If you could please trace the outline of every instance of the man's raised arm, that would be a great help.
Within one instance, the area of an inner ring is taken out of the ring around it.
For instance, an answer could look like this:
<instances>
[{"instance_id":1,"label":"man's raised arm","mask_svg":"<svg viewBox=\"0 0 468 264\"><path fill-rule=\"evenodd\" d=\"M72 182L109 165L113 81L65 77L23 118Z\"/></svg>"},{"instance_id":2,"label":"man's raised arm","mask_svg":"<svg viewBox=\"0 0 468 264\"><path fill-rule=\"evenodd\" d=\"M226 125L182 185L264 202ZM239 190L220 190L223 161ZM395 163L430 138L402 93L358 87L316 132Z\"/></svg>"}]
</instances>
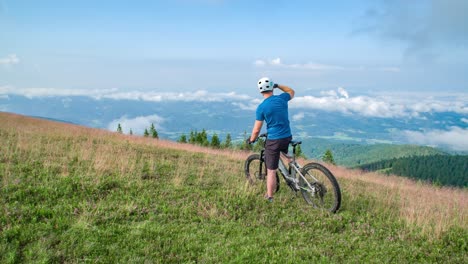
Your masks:
<instances>
[{"instance_id":1,"label":"man's raised arm","mask_svg":"<svg viewBox=\"0 0 468 264\"><path fill-rule=\"evenodd\" d=\"M293 96L294 98L295 91L291 88L285 85L277 84L275 84L275 87L281 90L286 93L289 93L292 100Z\"/></svg>"}]
</instances>

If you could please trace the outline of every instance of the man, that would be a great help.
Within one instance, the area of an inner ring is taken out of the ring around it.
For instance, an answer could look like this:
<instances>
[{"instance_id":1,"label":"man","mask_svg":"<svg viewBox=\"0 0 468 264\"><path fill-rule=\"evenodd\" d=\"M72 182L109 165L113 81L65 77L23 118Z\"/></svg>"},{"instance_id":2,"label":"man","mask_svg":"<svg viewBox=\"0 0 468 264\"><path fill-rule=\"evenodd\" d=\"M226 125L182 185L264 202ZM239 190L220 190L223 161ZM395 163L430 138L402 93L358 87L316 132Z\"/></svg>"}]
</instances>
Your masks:
<instances>
[{"instance_id":1,"label":"man","mask_svg":"<svg viewBox=\"0 0 468 264\"><path fill-rule=\"evenodd\" d=\"M265 99L258 107L256 111L256 120L250 138L248 139L249 143L254 142L257 138L265 121L267 125L267 130L268 136L265 147L265 161L267 169L267 189L266 198L271 202L277 185L276 178L276 171L278 167L281 152L287 153L289 144L292 138L288 115L288 101L294 97L295 91L286 85L281 85L273 83L269 78L265 77L258 80L258 89ZM283 93L277 96L273 95L273 88L277 88L283 91Z\"/></svg>"}]
</instances>

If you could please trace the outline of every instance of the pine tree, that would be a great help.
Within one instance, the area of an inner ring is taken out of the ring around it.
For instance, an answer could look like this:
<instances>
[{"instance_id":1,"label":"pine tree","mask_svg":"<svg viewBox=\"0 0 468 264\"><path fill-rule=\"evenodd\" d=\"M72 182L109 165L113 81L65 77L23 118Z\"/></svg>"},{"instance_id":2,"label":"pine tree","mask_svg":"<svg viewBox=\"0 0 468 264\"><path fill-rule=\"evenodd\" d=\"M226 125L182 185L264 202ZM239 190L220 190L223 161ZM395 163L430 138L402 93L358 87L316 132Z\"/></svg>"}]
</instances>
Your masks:
<instances>
[{"instance_id":1,"label":"pine tree","mask_svg":"<svg viewBox=\"0 0 468 264\"><path fill-rule=\"evenodd\" d=\"M197 144L199 144L203 146L208 146L209 144L209 143L206 130L204 129L203 128L202 132L196 134L196 140Z\"/></svg>"},{"instance_id":2,"label":"pine tree","mask_svg":"<svg viewBox=\"0 0 468 264\"><path fill-rule=\"evenodd\" d=\"M296 148L296 157L307 159L306 155L302 152L301 145L297 145Z\"/></svg>"},{"instance_id":3,"label":"pine tree","mask_svg":"<svg viewBox=\"0 0 468 264\"><path fill-rule=\"evenodd\" d=\"M196 131L191 130L189 138L189 141L187 141L191 144L195 144L196 143L197 133Z\"/></svg>"},{"instance_id":4,"label":"pine tree","mask_svg":"<svg viewBox=\"0 0 468 264\"><path fill-rule=\"evenodd\" d=\"M258 152L264 147L265 141L264 139L259 137L257 140L257 141L253 146L253 151Z\"/></svg>"},{"instance_id":5,"label":"pine tree","mask_svg":"<svg viewBox=\"0 0 468 264\"><path fill-rule=\"evenodd\" d=\"M187 136L184 134L183 134L179 137L178 142L181 143L187 143Z\"/></svg>"},{"instance_id":6,"label":"pine tree","mask_svg":"<svg viewBox=\"0 0 468 264\"><path fill-rule=\"evenodd\" d=\"M117 128L117 132L121 134L123 133L122 130L121 124L119 123Z\"/></svg>"},{"instance_id":7,"label":"pine tree","mask_svg":"<svg viewBox=\"0 0 468 264\"><path fill-rule=\"evenodd\" d=\"M232 146L232 142L230 141L232 141L230 133L229 132L226 136L226 137L223 147L226 148L230 148Z\"/></svg>"},{"instance_id":8,"label":"pine tree","mask_svg":"<svg viewBox=\"0 0 468 264\"><path fill-rule=\"evenodd\" d=\"M129 134L129 135L133 135L133 133L132 129L130 129Z\"/></svg>"},{"instance_id":9,"label":"pine tree","mask_svg":"<svg viewBox=\"0 0 468 264\"><path fill-rule=\"evenodd\" d=\"M245 132L244 130L244 135L243 137L244 139L241 144L240 147L241 150L251 150L252 148L251 144L247 144L247 139L251 136L247 136L246 130Z\"/></svg>"},{"instance_id":10,"label":"pine tree","mask_svg":"<svg viewBox=\"0 0 468 264\"><path fill-rule=\"evenodd\" d=\"M147 128L145 128L144 135L144 137L148 137L149 136L149 132L148 132Z\"/></svg>"},{"instance_id":11,"label":"pine tree","mask_svg":"<svg viewBox=\"0 0 468 264\"><path fill-rule=\"evenodd\" d=\"M211 143L211 147L216 148L220 148L221 145L220 142L218 135L215 132L213 136L212 135Z\"/></svg>"},{"instance_id":12,"label":"pine tree","mask_svg":"<svg viewBox=\"0 0 468 264\"><path fill-rule=\"evenodd\" d=\"M323 161L327 163L335 165L335 161L334 160L333 155L330 149L327 149L325 153L322 158Z\"/></svg>"},{"instance_id":13,"label":"pine tree","mask_svg":"<svg viewBox=\"0 0 468 264\"><path fill-rule=\"evenodd\" d=\"M151 134L152 138L154 138L158 139L158 133L155 128L154 124L152 123L150 127L150 129L149 133Z\"/></svg>"}]
</instances>

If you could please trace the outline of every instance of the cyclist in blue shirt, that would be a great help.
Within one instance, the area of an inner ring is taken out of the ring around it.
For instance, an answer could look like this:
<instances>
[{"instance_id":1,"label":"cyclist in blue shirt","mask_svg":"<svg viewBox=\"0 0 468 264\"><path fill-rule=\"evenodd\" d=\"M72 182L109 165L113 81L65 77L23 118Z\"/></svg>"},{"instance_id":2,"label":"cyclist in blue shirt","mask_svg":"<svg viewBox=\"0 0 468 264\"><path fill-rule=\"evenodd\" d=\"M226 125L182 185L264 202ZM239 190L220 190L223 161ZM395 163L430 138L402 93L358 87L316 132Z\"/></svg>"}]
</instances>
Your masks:
<instances>
[{"instance_id":1,"label":"cyclist in blue shirt","mask_svg":"<svg viewBox=\"0 0 468 264\"><path fill-rule=\"evenodd\" d=\"M276 178L276 171L278 167L281 152L287 153L289 144L292 138L288 115L288 102L294 97L295 91L286 85L281 85L273 83L269 78L265 77L258 80L258 88L264 98L264 100L258 107L256 111L256 120L250 138L246 140L250 143L256 140L260 132L264 122L266 122L268 136L265 147L265 161L267 169L267 189L266 198L271 202L277 185ZM273 88L279 88L283 93L279 95L273 95Z\"/></svg>"}]
</instances>

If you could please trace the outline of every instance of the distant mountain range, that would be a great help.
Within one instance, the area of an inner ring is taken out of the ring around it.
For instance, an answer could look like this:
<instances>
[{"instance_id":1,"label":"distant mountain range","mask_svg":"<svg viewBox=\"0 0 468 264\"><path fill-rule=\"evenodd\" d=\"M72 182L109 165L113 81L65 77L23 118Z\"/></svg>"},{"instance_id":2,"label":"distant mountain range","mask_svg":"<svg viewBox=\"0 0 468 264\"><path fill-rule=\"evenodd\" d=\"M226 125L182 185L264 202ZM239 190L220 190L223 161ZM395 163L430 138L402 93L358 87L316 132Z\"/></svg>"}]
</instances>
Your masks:
<instances>
[{"instance_id":1,"label":"distant mountain range","mask_svg":"<svg viewBox=\"0 0 468 264\"><path fill-rule=\"evenodd\" d=\"M226 100L222 101L167 101L155 102L139 100L130 100L102 99L83 96L73 96L27 97L16 95L0 96L0 111L10 112L44 118L115 131L120 123L125 133L143 134L144 129L154 124L161 138L176 140L183 134L189 135L190 131L206 129L209 136L215 133L222 139L229 133L234 141L240 141L251 132L254 121L254 108L245 106L238 102ZM407 145L411 143L405 135L405 131L443 130L452 127L466 127L466 116L453 112L424 113L416 118L410 117L386 118L370 117L354 114L320 110L310 110L290 108L290 117L294 138L304 140L302 151L309 157L319 159L327 149L331 150L338 164L351 167L391 158L418 155L446 154L452 151L447 146L442 150L425 146Z\"/></svg>"}]
</instances>

